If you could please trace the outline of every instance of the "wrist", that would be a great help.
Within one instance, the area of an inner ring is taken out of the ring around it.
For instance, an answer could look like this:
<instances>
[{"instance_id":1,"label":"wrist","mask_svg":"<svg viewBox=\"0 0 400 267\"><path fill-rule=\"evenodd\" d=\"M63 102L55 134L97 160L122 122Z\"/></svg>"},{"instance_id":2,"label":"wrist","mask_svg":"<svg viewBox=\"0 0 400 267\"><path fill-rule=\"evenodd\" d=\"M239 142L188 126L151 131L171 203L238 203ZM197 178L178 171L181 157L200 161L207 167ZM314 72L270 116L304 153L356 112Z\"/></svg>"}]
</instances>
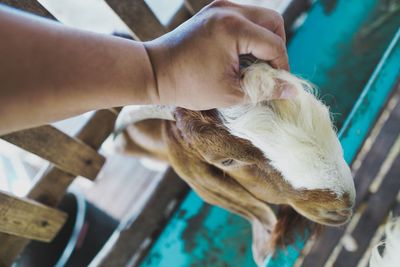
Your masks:
<instances>
[{"instance_id":1,"label":"wrist","mask_svg":"<svg viewBox=\"0 0 400 267\"><path fill-rule=\"evenodd\" d=\"M112 40L116 43L112 48L110 53L114 64L111 69L110 76L105 78L111 81L111 85L112 91L108 92L111 96L117 98L112 104L113 106L136 105L143 105L156 104L158 98L155 77L153 73L152 66L144 44L140 42L123 39L115 36ZM105 101L111 101L110 96ZM110 90L110 86L107 86L107 90Z\"/></svg>"},{"instance_id":2,"label":"wrist","mask_svg":"<svg viewBox=\"0 0 400 267\"><path fill-rule=\"evenodd\" d=\"M146 59L143 68L144 72L145 90L147 98L147 99L146 103L151 104L160 104L160 100L159 87L157 78L157 74L154 63L154 60L153 60L148 47L147 47L146 43L140 43L144 51L144 55Z\"/></svg>"},{"instance_id":3,"label":"wrist","mask_svg":"<svg viewBox=\"0 0 400 267\"><path fill-rule=\"evenodd\" d=\"M146 42L143 44L147 53L151 67L154 83L154 90L152 90L151 97L153 104L170 105L174 104L175 94L175 87L173 71L173 62L169 59L171 58L170 51L169 47L165 46L165 42L162 37L155 40Z\"/></svg>"}]
</instances>

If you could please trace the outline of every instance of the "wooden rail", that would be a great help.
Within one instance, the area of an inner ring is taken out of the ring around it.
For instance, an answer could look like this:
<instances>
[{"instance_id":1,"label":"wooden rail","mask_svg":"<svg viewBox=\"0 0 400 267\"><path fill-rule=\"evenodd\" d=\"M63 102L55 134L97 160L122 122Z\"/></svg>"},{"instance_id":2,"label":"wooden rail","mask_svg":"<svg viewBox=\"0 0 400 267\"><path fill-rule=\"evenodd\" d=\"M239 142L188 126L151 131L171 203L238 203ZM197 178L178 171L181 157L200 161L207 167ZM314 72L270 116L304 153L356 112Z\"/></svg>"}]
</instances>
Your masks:
<instances>
[{"instance_id":1,"label":"wooden rail","mask_svg":"<svg viewBox=\"0 0 400 267\"><path fill-rule=\"evenodd\" d=\"M55 19L53 15L49 12L38 2L34 0L23 0L25 1L17 0L0 0L0 3L3 3L9 6L11 6L28 12L34 14L51 19Z\"/></svg>"},{"instance_id":2,"label":"wooden rail","mask_svg":"<svg viewBox=\"0 0 400 267\"><path fill-rule=\"evenodd\" d=\"M25 199L15 197L5 192L0 192L0 231L6 233L16 235L30 239L48 242L52 240L61 228L65 222L68 215L56 209L45 206L36 202Z\"/></svg>"},{"instance_id":3,"label":"wooden rail","mask_svg":"<svg viewBox=\"0 0 400 267\"><path fill-rule=\"evenodd\" d=\"M181 4L181 5L173 16L168 22L166 28L170 31L174 29L184 22L189 19L192 15L189 11L185 5L186 4Z\"/></svg>"},{"instance_id":4,"label":"wooden rail","mask_svg":"<svg viewBox=\"0 0 400 267\"><path fill-rule=\"evenodd\" d=\"M212 0L185 0L185 4L187 8L191 13L193 15L202 9L203 7L212 2Z\"/></svg>"},{"instance_id":5,"label":"wooden rail","mask_svg":"<svg viewBox=\"0 0 400 267\"><path fill-rule=\"evenodd\" d=\"M13 144L39 156L53 163L59 168L76 176L80 175L93 180L95 179L105 161L104 157L100 155L93 149L81 141L71 137L61 131L50 125L46 125L44 126L38 127L9 134L2 136L1 138Z\"/></svg>"},{"instance_id":6,"label":"wooden rail","mask_svg":"<svg viewBox=\"0 0 400 267\"><path fill-rule=\"evenodd\" d=\"M144 41L150 40L158 37L166 33L164 26L162 25L148 6L144 0L128 0L124 1L116 0L105 0L108 4L120 17L132 31L135 35L136 39Z\"/></svg>"}]
</instances>

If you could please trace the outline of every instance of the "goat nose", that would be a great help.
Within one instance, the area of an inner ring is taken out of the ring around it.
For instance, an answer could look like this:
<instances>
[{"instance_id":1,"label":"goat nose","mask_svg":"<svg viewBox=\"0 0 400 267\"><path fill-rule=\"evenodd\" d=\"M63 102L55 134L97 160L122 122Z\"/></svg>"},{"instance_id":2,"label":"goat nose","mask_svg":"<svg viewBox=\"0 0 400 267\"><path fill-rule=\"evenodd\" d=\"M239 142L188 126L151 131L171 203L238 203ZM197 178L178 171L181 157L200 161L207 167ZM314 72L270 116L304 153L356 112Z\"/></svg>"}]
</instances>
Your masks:
<instances>
[{"instance_id":1,"label":"goat nose","mask_svg":"<svg viewBox=\"0 0 400 267\"><path fill-rule=\"evenodd\" d=\"M343 207L344 209L343 210L349 209L350 211L351 209L354 205L355 201L355 193L354 195L351 191L350 193L345 193L342 197L344 207Z\"/></svg>"}]
</instances>

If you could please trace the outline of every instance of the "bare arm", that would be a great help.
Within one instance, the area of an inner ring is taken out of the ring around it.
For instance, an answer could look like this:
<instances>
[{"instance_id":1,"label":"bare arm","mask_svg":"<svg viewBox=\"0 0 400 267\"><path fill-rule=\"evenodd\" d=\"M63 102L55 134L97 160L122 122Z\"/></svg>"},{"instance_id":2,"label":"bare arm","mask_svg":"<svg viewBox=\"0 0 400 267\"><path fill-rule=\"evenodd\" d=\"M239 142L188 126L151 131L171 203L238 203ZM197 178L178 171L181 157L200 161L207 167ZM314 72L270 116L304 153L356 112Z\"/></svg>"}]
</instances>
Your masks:
<instances>
[{"instance_id":1,"label":"bare arm","mask_svg":"<svg viewBox=\"0 0 400 267\"><path fill-rule=\"evenodd\" d=\"M239 61L239 54L252 54L256 57L270 62L274 67L288 69L288 64L282 18L276 12L266 9L233 4L227 1L215 1L175 30L153 41L144 43L126 40L116 37L87 32L67 27L57 23L0 6L0 134L44 124L92 110L132 104L169 104L194 109L208 109L236 104L244 101L244 94L240 88Z\"/></svg>"},{"instance_id":2,"label":"bare arm","mask_svg":"<svg viewBox=\"0 0 400 267\"><path fill-rule=\"evenodd\" d=\"M155 90L154 81L150 63L142 43L109 36L86 32L67 27L60 24L6 8L0 6L0 35L2 40L0 44L0 116L1 122L0 133L42 124L79 114L91 110L131 104L147 104L151 102L151 95Z\"/></svg>"}]
</instances>

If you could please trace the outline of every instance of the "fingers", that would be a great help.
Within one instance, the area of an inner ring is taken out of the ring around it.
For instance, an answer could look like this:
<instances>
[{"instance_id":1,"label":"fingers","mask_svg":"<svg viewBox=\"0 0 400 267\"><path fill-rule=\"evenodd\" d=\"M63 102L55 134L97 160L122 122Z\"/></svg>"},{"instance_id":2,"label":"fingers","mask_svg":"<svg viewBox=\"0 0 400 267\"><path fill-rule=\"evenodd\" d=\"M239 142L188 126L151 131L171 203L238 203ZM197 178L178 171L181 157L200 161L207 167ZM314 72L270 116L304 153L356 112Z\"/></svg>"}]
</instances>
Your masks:
<instances>
[{"instance_id":1,"label":"fingers","mask_svg":"<svg viewBox=\"0 0 400 267\"><path fill-rule=\"evenodd\" d=\"M271 31L281 37L284 42L286 42L286 36L284 26L284 20L282 16L277 12L273 10L265 8L252 6L248 5L238 5L236 8L238 12L242 14L246 18L256 24L266 29Z\"/></svg>"},{"instance_id":2,"label":"fingers","mask_svg":"<svg viewBox=\"0 0 400 267\"><path fill-rule=\"evenodd\" d=\"M285 44L282 38L270 31L258 25L251 22L247 23L243 22L237 32L237 40L238 44L239 54L252 54L256 57L263 60L268 61L274 68L289 70L288 62L288 58Z\"/></svg>"},{"instance_id":3,"label":"fingers","mask_svg":"<svg viewBox=\"0 0 400 267\"><path fill-rule=\"evenodd\" d=\"M260 59L268 61L273 67L289 70L288 58L285 45L286 41L286 37L284 27L284 22L282 16L277 12L270 9L247 5L241 5L225 1L215 1L208 7L226 11L229 10L232 12L228 21L228 27L235 37L239 45L239 54L245 54L250 53ZM236 19L236 23L231 23L233 17Z\"/></svg>"}]
</instances>

